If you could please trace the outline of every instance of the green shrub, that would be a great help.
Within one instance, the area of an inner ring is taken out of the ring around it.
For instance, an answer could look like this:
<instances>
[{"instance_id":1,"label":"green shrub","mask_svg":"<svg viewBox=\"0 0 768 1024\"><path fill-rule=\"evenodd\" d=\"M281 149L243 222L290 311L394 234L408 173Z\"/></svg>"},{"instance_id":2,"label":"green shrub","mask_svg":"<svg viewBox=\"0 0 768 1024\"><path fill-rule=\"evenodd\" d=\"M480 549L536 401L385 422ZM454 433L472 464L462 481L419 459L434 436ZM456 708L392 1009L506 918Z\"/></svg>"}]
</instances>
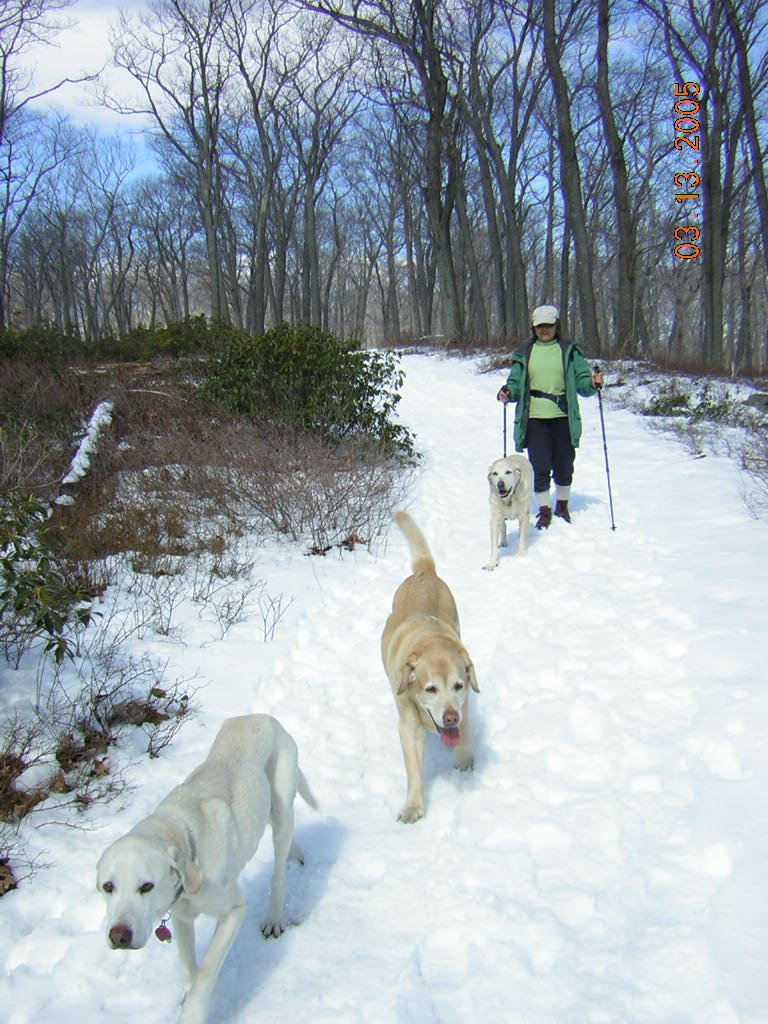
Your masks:
<instances>
[{"instance_id":1,"label":"green shrub","mask_svg":"<svg viewBox=\"0 0 768 1024\"><path fill-rule=\"evenodd\" d=\"M687 415L690 411L690 402L688 393L680 389L675 380L664 383L661 387L652 397L642 411L644 415L662 417Z\"/></svg>"},{"instance_id":2,"label":"green shrub","mask_svg":"<svg viewBox=\"0 0 768 1024\"><path fill-rule=\"evenodd\" d=\"M733 402L726 390L714 387L711 382L706 382L703 386L695 404L692 408L691 415L692 420L697 421L704 420L721 423L727 422L733 414Z\"/></svg>"},{"instance_id":3,"label":"green shrub","mask_svg":"<svg viewBox=\"0 0 768 1024\"><path fill-rule=\"evenodd\" d=\"M45 638L45 650L52 653L57 663L73 654L68 628L73 619L85 625L91 618L91 606L81 585L70 578L49 544L46 508L33 498L9 495L0 507L0 643L7 659L18 661L23 653L36 638Z\"/></svg>"},{"instance_id":4,"label":"green shrub","mask_svg":"<svg viewBox=\"0 0 768 1024\"><path fill-rule=\"evenodd\" d=\"M320 435L328 441L368 440L389 453L413 456L413 439L408 430L392 421L403 379L398 357L393 352L363 351L314 327L293 328L282 324L257 337L242 335L231 338L217 358L210 361L204 389L206 394L223 404L230 412L275 426L288 426Z\"/></svg>"},{"instance_id":5,"label":"green shrub","mask_svg":"<svg viewBox=\"0 0 768 1024\"><path fill-rule=\"evenodd\" d=\"M649 401L641 410L645 415L662 417L685 416L693 422L707 421L725 423L733 416L734 408L733 401L726 390L708 381L702 384L697 394L683 389L677 381L673 379L662 384Z\"/></svg>"},{"instance_id":6,"label":"green shrub","mask_svg":"<svg viewBox=\"0 0 768 1024\"><path fill-rule=\"evenodd\" d=\"M120 337L104 337L88 347L88 355L99 359L120 362L135 362L150 361L155 358L193 356L217 351L239 331L217 322L210 322L201 314L179 322L152 328L139 325Z\"/></svg>"},{"instance_id":7,"label":"green shrub","mask_svg":"<svg viewBox=\"0 0 768 1024\"><path fill-rule=\"evenodd\" d=\"M107 335L98 339L86 341L76 335L67 335L56 327L44 324L24 329L0 329L0 359L18 360L23 359L58 365L63 362L90 363L96 361L107 362L146 362L158 357L171 357L194 356L216 351L238 331L217 322L210 322L201 314L177 323L153 327L138 325L121 336Z\"/></svg>"},{"instance_id":8,"label":"green shrub","mask_svg":"<svg viewBox=\"0 0 768 1024\"><path fill-rule=\"evenodd\" d=\"M77 337L69 335L52 325L40 324L22 329L0 328L0 357L15 360L22 359L58 363L64 360L72 360L82 349L83 342Z\"/></svg>"}]
</instances>

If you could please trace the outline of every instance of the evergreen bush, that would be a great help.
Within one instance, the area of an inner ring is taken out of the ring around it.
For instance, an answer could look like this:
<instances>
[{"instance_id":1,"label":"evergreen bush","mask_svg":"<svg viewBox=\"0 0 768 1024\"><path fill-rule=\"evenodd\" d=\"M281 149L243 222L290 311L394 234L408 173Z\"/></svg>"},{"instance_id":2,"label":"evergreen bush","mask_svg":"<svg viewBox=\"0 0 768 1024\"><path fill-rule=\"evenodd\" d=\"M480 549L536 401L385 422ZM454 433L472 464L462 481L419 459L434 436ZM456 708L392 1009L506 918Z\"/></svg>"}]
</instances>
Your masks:
<instances>
[{"instance_id":1,"label":"evergreen bush","mask_svg":"<svg viewBox=\"0 0 768 1024\"><path fill-rule=\"evenodd\" d=\"M658 391L653 395L645 407L641 409L643 415L663 417L686 415L690 413L690 396L686 391L681 389L678 383L674 379L662 384Z\"/></svg>"},{"instance_id":2,"label":"evergreen bush","mask_svg":"<svg viewBox=\"0 0 768 1024\"><path fill-rule=\"evenodd\" d=\"M232 337L218 356L209 363L204 391L232 413L275 426L287 426L319 435L329 441L369 441L388 453L411 457L414 453L413 439L409 431L392 420L400 395L403 378L398 356L391 352L361 350L315 327L292 327L284 323L257 337L243 335Z\"/></svg>"},{"instance_id":3,"label":"evergreen bush","mask_svg":"<svg viewBox=\"0 0 768 1024\"><path fill-rule=\"evenodd\" d=\"M209 321L201 314L168 325L149 327L137 325L121 336L109 335L93 340L84 340L77 334L68 334L52 325L43 324L23 329L0 329L0 359L33 361L56 365L64 363L87 364L95 362L147 362L156 358L194 356L215 352L233 337L241 333L235 329L214 321Z\"/></svg>"},{"instance_id":4,"label":"evergreen bush","mask_svg":"<svg viewBox=\"0 0 768 1024\"><path fill-rule=\"evenodd\" d=\"M239 334L237 330L214 321L209 322L202 314L177 322L149 328L139 324L120 337L107 337L100 339L88 348L89 355L99 359L120 362L148 362L155 358L195 356L215 351L233 336Z\"/></svg>"},{"instance_id":5,"label":"evergreen bush","mask_svg":"<svg viewBox=\"0 0 768 1024\"><path fill-rule=\"evenodd\" d=\"M696 404L692 406L691 417L693 421L706 420L726 424L732 419L734 412L734 404L726 389L714 385L710 382L705 382L697 398Z\"/></svg>"},{"instance_id":6,"label":"evergreen bush","mask_svg":"<svg viewBox=\"0 0 768 1024\"><path fill-rule=\"evenodd\" d=\"M68 334L53 325L39 324L24 329L0 328L0 358L13 360L26 359L58 364L63 360L71 360L83 347L82 341L77 337Z\"/></svg>"},{"instance_id":7,"label":"evergreen bush","mask_svg":"<svg viewBox=\"0 0 768 1024\"><path fill-rule=\"evenodd\" d=\"M50 651L58 664L73 653L69 627L74 620L86 626L91 616L91 606L83 587L63 568L48 541L47 510L35 498L12 495L6 497L0 506L0 645L8 661L18 661L23 653L36 638L45 638L45 651Z\"/></svg>"}]
</instances>

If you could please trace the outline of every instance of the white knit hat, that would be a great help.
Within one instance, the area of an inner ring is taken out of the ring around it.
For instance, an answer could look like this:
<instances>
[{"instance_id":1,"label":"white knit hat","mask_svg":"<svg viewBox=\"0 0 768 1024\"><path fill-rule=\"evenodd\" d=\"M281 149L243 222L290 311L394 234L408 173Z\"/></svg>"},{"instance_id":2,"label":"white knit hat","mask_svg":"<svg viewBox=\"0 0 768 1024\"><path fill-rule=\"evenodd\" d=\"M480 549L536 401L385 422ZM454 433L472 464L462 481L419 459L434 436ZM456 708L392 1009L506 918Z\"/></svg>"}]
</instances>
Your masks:
<instances>
[{"instance_id":1,"label":"white knit hat","mask_svg":"<svg viewBox=\"0 0 768 1024\"><path fill-rule=\"evenodd\" d=\"M549 305L544 305L535 308L531 315L531 323L533 327L545 324L555 325L559 320L559 312L556 307Z\"/></svg>"}]
</instances>

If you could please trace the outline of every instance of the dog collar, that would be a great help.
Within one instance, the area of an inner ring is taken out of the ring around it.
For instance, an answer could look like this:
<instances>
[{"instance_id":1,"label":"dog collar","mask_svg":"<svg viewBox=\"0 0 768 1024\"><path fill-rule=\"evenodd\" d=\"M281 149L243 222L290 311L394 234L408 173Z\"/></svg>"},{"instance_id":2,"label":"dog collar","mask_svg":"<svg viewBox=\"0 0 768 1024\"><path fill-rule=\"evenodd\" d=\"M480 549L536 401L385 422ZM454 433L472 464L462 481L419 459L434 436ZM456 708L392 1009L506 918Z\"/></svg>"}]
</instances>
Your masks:
<instances>
[{"instance_id":1,"label":"dog collar","mask_svg":"<svg viewBox=\"0 0 768 1024\"><path fill-rule=\"evenodd\" d=\"M170 915L167 912L162 919L159 926L155 930L155 935L158 940L162 942L172 942L172 934L167 924ZM169 910L181 896L184 891L183 883L180 882L174 897L170 905Z\"/></svg>"}]
</instances>

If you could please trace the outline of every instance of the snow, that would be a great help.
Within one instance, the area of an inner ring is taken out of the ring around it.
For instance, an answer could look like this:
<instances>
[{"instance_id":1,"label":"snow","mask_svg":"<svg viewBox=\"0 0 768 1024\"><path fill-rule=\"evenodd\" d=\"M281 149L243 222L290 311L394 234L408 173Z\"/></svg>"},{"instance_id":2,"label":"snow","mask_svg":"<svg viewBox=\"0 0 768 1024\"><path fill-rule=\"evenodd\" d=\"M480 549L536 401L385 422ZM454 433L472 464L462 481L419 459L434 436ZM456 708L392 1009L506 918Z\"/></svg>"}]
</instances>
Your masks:
<instances>
[{"instance_id":1,"label":"snow","mask_svg":"<svg viewBox=\"0 0 768 1024\"><path fill-rule=\"evenodd\" d=\"M84 431L84 435L80 442L71 462L69 470L62 480L62 486L77 484L89 471L92 458L97 449L101 432L112 423L113 402L105 399L96 406ZM57 499L56 504L72 504L72 498L68 495L60 495Z\"/></svg>"},{"instance_id":2,"label":"snow","mask_svg":"<svg viewBox=\"0 0 768 1024\"><path fill-rule=\"evenodd\" d=\"M493 397L505 374L481 374L474 362L408 354L401 414L426 456L406 505L430 541L439 572L454 591L481 692L474 696L475 772L458 774L436 736L428 737L425 769L427 817L410 826L395 820L406 790L394 705L379 659L379 638L395 588L409 570L405 541L394 526L385 544L311 558L289 543L260 546L253 572L286 607L270 643L256 614L222 636L214 614L186 604L176 607L171 635L144 639L144 650L166 663L169 677L197 678L200 711L159 758L130 765L135 788L110 805L92 805L73 826L54 810L37 814L26 840L41 866L33 879L1 900L0 1005L7 1024L175 1021L181 986L175 945L154 942L139 952L111 952L103 936L103 901L95 890L95 864L103 849L155 806L204 756L223 718L249 712L273 713L297 740L302 767L321 805L319 814L297 800L297 835L307 863L289 868L287 911L294 924L278 941L260 937L272 861L268 833L241 878L249 912L213 992L212 1021L338 1024L761 1024L768 1020L768 899L768 782L765 607L768 575L768 524L745 511L737 467L724 457L693 458L674 440L647 430L641 417L615 406L607 387L603 406L617 531L611 528L598 401L581 400L584 433L575 464L571 526L556 519L547 532L531 531L528 556L516 556L517 527L495 573L482 571L488 554L487 465L502 452L502 410ZM200 949L211 936L211 921L201 918Z\"/></svg>"}]
</instances>

